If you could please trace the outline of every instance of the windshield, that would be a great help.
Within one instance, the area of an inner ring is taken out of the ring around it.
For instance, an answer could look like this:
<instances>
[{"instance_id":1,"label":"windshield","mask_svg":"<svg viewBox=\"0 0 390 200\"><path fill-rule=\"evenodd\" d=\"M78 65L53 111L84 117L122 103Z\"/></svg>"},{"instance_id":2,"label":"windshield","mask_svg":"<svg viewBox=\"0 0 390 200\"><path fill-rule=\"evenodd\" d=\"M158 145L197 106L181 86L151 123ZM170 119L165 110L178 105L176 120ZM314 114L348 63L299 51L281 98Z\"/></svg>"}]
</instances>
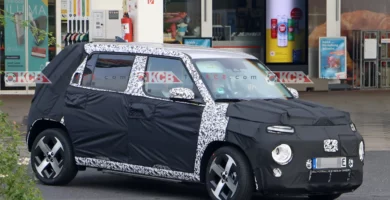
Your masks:
<instances>
[{"instance_id":1,"label":"windshield","mask_svg":"<svg viewBox=\"0 0 390 200\"><path fill-rule=\"evenodd\" d=\"M200 72L205 83L215 100L244 99L248 100L255 99L274 99L278 98L285 99L294 98L285 85L279 82L275 74L257 60L229 58L224 58L218 59L214 59L197 59L193 61Z\"/></svg>"}]
</instances>

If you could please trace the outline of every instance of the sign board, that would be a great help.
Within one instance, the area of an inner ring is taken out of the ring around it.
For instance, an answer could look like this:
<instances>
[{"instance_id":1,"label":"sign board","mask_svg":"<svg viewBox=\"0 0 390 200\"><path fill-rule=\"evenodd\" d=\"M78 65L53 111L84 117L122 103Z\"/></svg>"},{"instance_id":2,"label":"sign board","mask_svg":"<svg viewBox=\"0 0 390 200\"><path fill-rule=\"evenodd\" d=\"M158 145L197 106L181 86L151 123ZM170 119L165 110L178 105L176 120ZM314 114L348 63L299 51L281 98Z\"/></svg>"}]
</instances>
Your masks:
<instances>
[{"instance_id":1,"label":"sign board","mask_svg":"<svg viewBox=\"0 0 390 200\"><path fill-rule=\"evenodd\" d=\"M206 47L212 47L212 38L206 37L184 37L182 43L185 45L197 46Z\"/></svg>"},{"instance_id":2,"label":"sign board","mask_svg":"<svg viewBox=\"0 0 390 200\"><path fill-rule=\"evenodd\" d=\"M377 39L364 39L364 59L376 59L377 57L377 53L378 43Z\"/></svg>"},{"instance_id":3,"label":"sign board","mask_svg":"<svg viewBox=\"0 0 390 200\"><path fill-rule=\"evenodd\" d=\"M328 79L347 79L347 46L346 37L320 37L319 40L319 78Z\"/></svg>"},{"instance_id":4,"label":"sign board","mask_svg":"<svg viewBox=\"0 0 390 200\"><path fill-rule=\"evenodd\" d=\"M382 38L381 41L382 44L386 44L390 43L390 38Z\"/></svg>"},{"instance_id":5,"label":"sign board","mask_svg":"<svg viewBox=\"0 0 390 200\"><path fill-rule=\"evenodd\" d=\"M68 13L68 1L66 0L61 0L61 20L67 20L68 16L67 17Z\"/></svg>"},{"instance_id":6,"label":"sign board","mask_svg":"<svg viewBox=\"0 0 390 200\"><path fill-rule=\"evenodd\" d=\"M11 87L16 86L21 87L34 85L34 83L30 81L18 81L16 78L14 82L14 77L18 78L25 77L18 73L38 73L45 67L49 57L48 40L48 35L41 38L32 32L41 31L48 32L48 1L36 0L31 0L27 1L5 1L4 6L6 12L5 17L4 38L15 38L13 39L5 39L5 73L13 74L15 75L9 75L7 80L12 80L10 81L5 81L5 87ZM31 8L29 13L24 13L22 8L27 7ZM25 25L24 21L28 21L30 26ZM20 84L14 85L15 81ZM30 79L22 79L25 80L32 80Z\"/></svg>"}]
</instances>

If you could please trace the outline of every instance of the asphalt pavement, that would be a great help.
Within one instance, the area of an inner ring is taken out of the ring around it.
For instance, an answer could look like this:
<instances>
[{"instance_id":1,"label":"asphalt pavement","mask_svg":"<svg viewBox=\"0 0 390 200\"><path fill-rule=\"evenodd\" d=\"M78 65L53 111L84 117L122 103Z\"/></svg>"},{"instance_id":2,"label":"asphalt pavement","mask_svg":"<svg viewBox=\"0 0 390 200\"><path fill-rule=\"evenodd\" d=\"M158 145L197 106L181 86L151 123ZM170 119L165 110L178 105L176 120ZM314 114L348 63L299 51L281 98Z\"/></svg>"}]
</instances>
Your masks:
<instances>
[{"instance_id":1,"label":"asphalt pavement","mask_svg":"<svg viewBox=\"0 0 390 200\"><path fill-rule=\"evenodd\" d=\"M120 200L124 199L129 200L209 200L207 193L202 185L189 185L181 183L169 183L161 181L136 178L120 175L105 174L94 169L86 169L88 171L80 172L72 182L66 186L57 187L38 184L44 196L45 200ZM390 174L390 154L386 151L367 152L364 170L364 178L363 185L354 192L342 195L339 199L342 200L390 200L390 186L389 182ZM258 200L262 199L266 200L275 199L281 200L298 199L308 199L303 197L264 197L256 195L252 200Z\"/></svg>"},{"instance_id":2,"label":"asphalt pavement","mask_svg":"<svg viewBox=\"0 0 390 200\"><path fill-rule=\"evenodd\" d=\"M302 99L307 100L335 107L350 112L353 120L366 141L366 149L367 151L363 185L355 192L343 195L338 199L345 200L390 200L390 186L389 182L390 176L390 103L390 91L386 90L384 91L362 91L328 92L300 93ZM45 200L115 200L119 199L140 200L208 200L208 195L202 186L194 186L128 177L108 174L104 174L93 169L88 169L87 171L79 173L76 177L68 186L56 187L45 186L37 183L42 192ZM22 125L21 131L26 131L23 121L27 115L32 96L0 96L0 100L4 102L4 106L0 107L2 111L9 113L10 119ZM21 157L28 157L29 155L23 146L21 148ZM292 198L262 198L256 195L253 199L278 199L287 200Z\"/></svg>"}]
</instances>

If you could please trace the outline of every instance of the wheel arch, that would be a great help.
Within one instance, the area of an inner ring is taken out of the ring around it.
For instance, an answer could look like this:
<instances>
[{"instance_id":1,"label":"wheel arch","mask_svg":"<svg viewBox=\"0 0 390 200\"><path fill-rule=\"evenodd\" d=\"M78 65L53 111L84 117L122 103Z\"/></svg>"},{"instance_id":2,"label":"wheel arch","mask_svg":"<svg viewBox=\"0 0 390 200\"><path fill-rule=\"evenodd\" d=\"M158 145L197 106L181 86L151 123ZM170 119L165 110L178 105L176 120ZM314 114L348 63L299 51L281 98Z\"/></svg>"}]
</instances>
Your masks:
<instances>
[{"instance_id":1,"label":"wheel arch","mask_svg":"<svg viewBox=\"0 0 390 200\"><path fill-rule=\"evenodd\" d=\"M27 147L29 152L31 152L31 149L35 139L39 134L45 130L55 128L64 130L68 135L68 131L64 124L55 120L47 119L38 119L40 120L36 120L31 126L29 130L29 132L27 136Z\"/></svg>"},{"instance_id":2,"label":"wheel arch","mask_svg":"<svg viewBox=\"0 0 390 200\"><path fill-rule=\"evenodd\" d=\"M218 149L222 148L223 147L230 147L234 148L243 154L244 158L248 163L251 170L253 171L253 169L250 161L248 156L241 147L236 144L230 142L224 141L213 141L215 142L211 142L207 147L203 155L201 160L200 177L200 182L203 183L205 182L205 174L207 169L207 165L210 158L213 153L214 152Z\"/></svg>"}]
</instances>

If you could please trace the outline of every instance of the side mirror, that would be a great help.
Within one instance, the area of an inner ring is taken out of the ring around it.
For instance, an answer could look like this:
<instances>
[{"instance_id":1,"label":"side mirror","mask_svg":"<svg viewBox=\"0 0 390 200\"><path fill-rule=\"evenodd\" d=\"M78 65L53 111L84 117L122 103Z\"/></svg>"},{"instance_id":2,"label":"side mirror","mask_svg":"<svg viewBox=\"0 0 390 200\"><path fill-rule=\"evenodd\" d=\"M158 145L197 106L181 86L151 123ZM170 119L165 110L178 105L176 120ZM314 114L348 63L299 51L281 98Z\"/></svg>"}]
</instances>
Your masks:
<instances>
[{"instance_id":1,"label":"side mirror","mask_svg":"<svg viewBox=\"0 0 390 200\"><path fill-rule=\"evenodd\" d=\"M299 98L299 94L297 90L293 88L288 88L288 89L292 94L294 97L294 98L298 99Z\"/></svg>"},{"instance_id":2,"label":"side mirror","mask_svg":"<svg viewBox=\"0 0 390 200\"><path fill-rule=\"evenodd\" d=\"M177 88L173 88L169 91L170 97L170 99L183 100L193 100L195 99L195 95L193 91L187 88L179 87Z\"/></svg>"}]
</instances>

